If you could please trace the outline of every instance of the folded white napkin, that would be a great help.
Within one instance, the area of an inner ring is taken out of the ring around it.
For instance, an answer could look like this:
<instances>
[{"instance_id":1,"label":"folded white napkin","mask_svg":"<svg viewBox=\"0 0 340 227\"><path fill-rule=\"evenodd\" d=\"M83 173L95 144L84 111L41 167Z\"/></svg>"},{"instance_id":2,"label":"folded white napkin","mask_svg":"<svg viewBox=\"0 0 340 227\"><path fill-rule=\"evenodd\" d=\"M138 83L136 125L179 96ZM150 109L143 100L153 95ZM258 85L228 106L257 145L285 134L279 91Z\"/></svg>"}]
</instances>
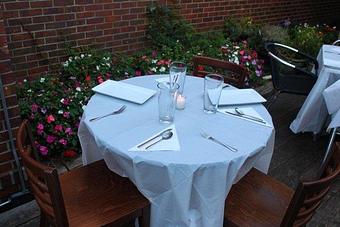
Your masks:
<instances>
[{"instance_id":1,"label":"folded white napkin","mask_svg":"<svg viewBox=\"0 0 340 227\"><path fill-rule=\"evenodd\" d=\"M180 149L180 147L179 143L176 129L174 125L172 125L167 128L164 129L160 132L158 132L151 136L146 139L140 143L133 147L128 150L131 151L179 151ZM164 140L160 140L162 141L158 142L149 148L147 149L145 149L147 146L160 139L161 137L162 136L157 137L144 145L140 147L137 147L141 144L153 137L168 129L171 129L173 135L170 139Z\"/></svg>"},{"instance_id":2,"label":"folded white napkin","mask_svg":"<svg viewBox=\"0 0 340 227\"><path fill-rule=\"evenodd\" d=\"M261 103L266 102L266 99L265 99L257 92L253 89L226 89L222 90L219 102L219 105L237 105L244 104Z\"/></svg>"},{"instance_id":3,"label":"folded white napkin","mask_svg":"<svg viewBox=\"0 0 340 227\"><path fill-rule=\"evenodd\" d=\"M253 108L249 107L237 107L240 111L242 111L245 115L249 115L248 116L240 116L235 110L235 106L231 107L228 107L218 108L218 112L239 118L245 120L249 121L265 126L269 127L273 127L260 116ZM252 117L247 117L250 116L258 118L262 120L263 122L264 123L255 120L249 119Z\"/></svg>"}]
</instances>

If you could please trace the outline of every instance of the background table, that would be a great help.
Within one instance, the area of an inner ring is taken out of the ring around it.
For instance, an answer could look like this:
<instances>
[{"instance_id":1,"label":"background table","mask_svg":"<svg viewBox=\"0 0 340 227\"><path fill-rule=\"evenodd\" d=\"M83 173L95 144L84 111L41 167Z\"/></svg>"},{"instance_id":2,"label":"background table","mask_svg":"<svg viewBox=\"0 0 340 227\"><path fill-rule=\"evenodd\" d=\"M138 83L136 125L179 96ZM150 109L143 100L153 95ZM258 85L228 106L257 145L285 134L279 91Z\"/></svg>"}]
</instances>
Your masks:
<instances>
[{"instance_id":1,"label":"background table","mask_svg":"<svg viewBox=\"0 0 340 227\"><path fill-rule=\"evenodd\" d=\"M331 45L323 45L319 52L317 60L319 64L319 69L318 78L316 83L311 91L307 97L296 118L291 124L290 128L294 133L305 132L312 132L316 134L320 132L327 118L328 114L324 99L323 100L322 92L340 78L340 47Z\"/></svg>"},{"instance_id":2,"label":"background table","mask_svg":"<svg viewBox=\"0 0 340 227\"><path fill-rule=\"evenodd\" d=\"M83 151L83 162L86 164L103 158L110 169L120 175L128 177L151 202L151 225L156 227L163 226L222 226L223 220L224 201L233 183L255 166L263 172L267 172L273 151L274 139L274 129L235 117L219 113L206 115L203 111L203 79L187 76L184 92L187 98L186 108L181 111L176 111L174 123L178 134L181 151L135 152L127 151L132 147L168 126L158 123L158 112L157 95L153 97L144 104L140 105L97 94L92 97L87 106L83 115L78 133ZM125 82L156 90L156 80L160 76L146 76L127 79ZM220 138L225 142L237 148L238 152L234 153L215 143L201 137L199 132L203 130ZM128 106L124 113L103 119L96 122L89 122L89 118L112 111L116 107L123 104ZM253 106L259 114L272 125L271 117L262 105L257 104Z\"/></svg>"}]
</instances>

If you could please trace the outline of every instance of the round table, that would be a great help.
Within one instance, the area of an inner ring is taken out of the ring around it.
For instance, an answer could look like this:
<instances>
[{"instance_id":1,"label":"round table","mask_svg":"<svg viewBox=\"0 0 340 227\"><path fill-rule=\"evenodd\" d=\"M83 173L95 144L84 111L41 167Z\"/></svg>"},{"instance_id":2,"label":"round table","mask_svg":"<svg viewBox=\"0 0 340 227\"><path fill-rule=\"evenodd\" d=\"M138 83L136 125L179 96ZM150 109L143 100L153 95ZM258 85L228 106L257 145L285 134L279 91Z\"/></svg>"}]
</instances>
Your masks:
<instances>
[{"instance_id":1,"label":"round table","mask_svg":"<svg viewBox=\"0 0 340 227\"><path fill-rule=\"evenodd\" d=\"M224 201L232 185L253 167L257 168L266 173L270 164L274 143L274 128L268 127L233 116L220 113L212 114L203 113L203 78L187 76L184 91L186 98L186 106L184 110L176 110L174 124L176 128L180 146L180 151L168 151L134 152L128 150L169 126L160 123L158 119L158 103L157 94L142 105L98 94L94 95L90 100L84 112L78 133L83 151L83 163L86 164L103 158L110 169L121 176L128 177L135 184L142 194L151 201L151 226L157 227L162 226L223 226ZM122 82L156 90L157 81L162 75L130 78ZM202 130L212 135L222 141L237 148L239 152L233 153L220 145L204 138L199 134ZM91 123L90 118L110 112L123 104L127 106L126 110L121 114L105 118ZM266 121L272 125L271 117L265 108L259 104L251 105ZM224 89L234 89L232 86Z\"/></svg>"}]
</instances>

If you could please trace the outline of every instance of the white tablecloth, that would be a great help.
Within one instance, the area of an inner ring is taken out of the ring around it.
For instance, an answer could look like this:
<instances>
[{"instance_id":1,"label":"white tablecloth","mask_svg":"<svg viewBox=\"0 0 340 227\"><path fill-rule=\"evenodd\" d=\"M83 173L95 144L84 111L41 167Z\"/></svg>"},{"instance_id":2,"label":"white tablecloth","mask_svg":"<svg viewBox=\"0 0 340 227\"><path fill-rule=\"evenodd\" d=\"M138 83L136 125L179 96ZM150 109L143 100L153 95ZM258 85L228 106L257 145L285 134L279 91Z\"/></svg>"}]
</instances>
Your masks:
<instances>
[{"instance_id":1,"label":"white tablecloth","mask_svg":"<svg viewBox=\"0 0 340 227\"><path fill-rule=\"evenodd\" d=\"M307 97L295 120L291 123L290 128L294 133L304 132L308 132L319 133L323 126L328 115L326 106L322 94L325 89L331 85L340 78L340 47L336 46L328 45L323 45L319 52L317 59L319 64L319 69L318 78L316 83L310 93Z\"/></svg>"},{"instance_id":2,"label":"white tablecloth","mask_svg":"<svg viewBox=\"0 0 340 227\"><path fill-rule=\"evenodd\" d=\"M181 111L176 111L174 123L178 134L181 151L129 152L128 149L168 126L158 123L158 104L157 95L149 100L143 105L139 105L97 94L92 97L87 106L83 115L78 133L83 151L83 162L86 164L103 158L110 169L121 176L128 177L151 202L151 226L155 227L178 226L222 227L223 220L224 201L233 183L254 167L266 173L268 169L272 155L274 143L274 129L221 113L207 114L203 113L203 79L195 77L187 77L184 93L187 97L186 108ZM156 90L156 76L145 76L128 79L125 82ZM234 153L215 143L199 136L201 130L219 136L224 142L237 148L238 152ZM118 105L124 104L128 106L124 113L103 119L96 122L89 122L89 118L112 111ZM263 106L258 104L253 106L261 116L272 125L271 117Z\"/></svg>"},{"instance_id":3,"label":"white tablecloth","mask_svg":"<svg viewBox=\"0 0 340 227\"><path fill-rule=\"evenodd\" d=\"M339 80L333 84L329 87L323 92L324 99L327 107L328 112L332 117L331 121L328 127L328 129L340 127L340 80Z\"/></svg>"}]
</instances>

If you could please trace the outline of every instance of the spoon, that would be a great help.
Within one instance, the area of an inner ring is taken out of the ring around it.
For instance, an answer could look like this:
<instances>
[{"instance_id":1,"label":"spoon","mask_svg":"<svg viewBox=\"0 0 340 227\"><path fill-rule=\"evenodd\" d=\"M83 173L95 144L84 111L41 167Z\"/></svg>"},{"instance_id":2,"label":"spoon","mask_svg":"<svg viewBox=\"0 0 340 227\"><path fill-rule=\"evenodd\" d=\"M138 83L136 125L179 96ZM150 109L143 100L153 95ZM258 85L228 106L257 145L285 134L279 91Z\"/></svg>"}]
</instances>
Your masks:
<instances>
[{"instance_id":1,"label":"spoon","mask_svg":"<svg viewBox=\"0 0 340 227\"><path fill-rule=\"evenodd\" d=\"M242 116L249 119L257 121L262 123L266 123L263 119L253 116L246 114L241 110L239 108L235 108L235 112L241 116Z\"/></svg>"},{"instance_id":2,"label":"spoon","mask_svg":"<svg viewBox=\"0 0 340 227\"><path fill-rule=\"evenodd\" d=\"M161 135L160 139L159 139L146 147L145 146L145 150L146 150L155 144L163 140L167 140L171 138L173 136L173 132L169 131L164 131Z\"/></svg>"}]
</instances>

